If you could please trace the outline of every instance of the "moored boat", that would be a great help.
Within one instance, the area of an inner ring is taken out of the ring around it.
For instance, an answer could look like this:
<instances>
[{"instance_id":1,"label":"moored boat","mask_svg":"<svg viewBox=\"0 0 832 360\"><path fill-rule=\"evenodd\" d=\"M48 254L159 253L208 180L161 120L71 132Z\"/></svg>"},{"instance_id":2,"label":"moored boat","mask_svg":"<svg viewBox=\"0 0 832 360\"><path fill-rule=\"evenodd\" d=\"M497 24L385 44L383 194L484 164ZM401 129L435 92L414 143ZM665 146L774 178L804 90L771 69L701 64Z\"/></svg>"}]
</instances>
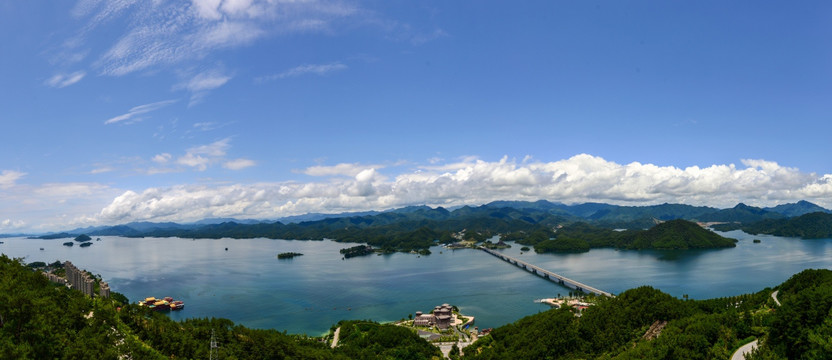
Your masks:
<instances>
[{"instance_id":1,"label":"moored boat","mask_svg":"<svg viewBox=\"0 0 832 360\"><path fill-rule=\"evenodd\" d=\"M137 302L139 306L147 306L149 309L159 311L180 310L184 308L184 302L180 300L175 300L171 297L166 297L158 299L154 297L147 297L145 300Z\"/></svg>"}]
</instances>

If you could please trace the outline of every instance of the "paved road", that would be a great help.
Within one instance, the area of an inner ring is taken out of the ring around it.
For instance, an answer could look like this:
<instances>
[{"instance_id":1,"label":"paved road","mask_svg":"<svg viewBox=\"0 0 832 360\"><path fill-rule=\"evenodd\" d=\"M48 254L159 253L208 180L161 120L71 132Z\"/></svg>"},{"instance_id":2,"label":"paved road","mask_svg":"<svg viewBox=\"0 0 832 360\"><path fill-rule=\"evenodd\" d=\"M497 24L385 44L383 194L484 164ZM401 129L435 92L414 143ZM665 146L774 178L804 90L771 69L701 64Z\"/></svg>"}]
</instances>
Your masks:
<instances>
[{"instance_id":1,"label":"paved road","mask_svg":"<svg viewBox=\"0 0 832 360\"><path fill-rule=\"evenodd\" d=\"M779 292L779 290L772 292L771 296L777 305L777 306L781 306L781 304L778 299L777 296Z\"/></svg>"},{"instance_id":2,"label":"paved road","mask_svg":"<svg viewBox=\"0 0 832 360\"><path fill-rule=\"evenodd\" d=\"M339 326L335 331L334 333L333 340L331 346L331 348L335 348L336 347L339 340L340 328Z\"/></svg>"},{"instance_id":3,"label":"paved road","mask_svg":"<svg viewBox=\"0 0 832 360\"><path fill-rule=\"evenodd\" d=\"M758 344L758 340L754 340L754 341L744 345L741 347L732 355L731 360L743 360L745 359L745 355L749 353L754 349L756 348Z\"/></svg>"}]
</instances>

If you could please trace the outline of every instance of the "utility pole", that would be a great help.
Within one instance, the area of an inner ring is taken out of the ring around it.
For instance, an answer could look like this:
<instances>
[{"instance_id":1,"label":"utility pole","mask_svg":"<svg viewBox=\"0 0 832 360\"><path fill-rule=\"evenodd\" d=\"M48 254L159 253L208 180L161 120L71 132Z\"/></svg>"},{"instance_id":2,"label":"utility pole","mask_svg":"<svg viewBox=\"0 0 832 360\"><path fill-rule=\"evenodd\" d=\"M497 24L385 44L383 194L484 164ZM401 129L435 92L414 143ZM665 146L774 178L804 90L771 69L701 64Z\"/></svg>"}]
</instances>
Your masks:
<instances>
[{"instance_id":1,"label":"utility pole","mask_svg":"<svg viewBox=\"0 0 832 360\"><path fill-rule=\"evenodd\" d=\"M217 343L215 337L214 331L212 328L212 334L210 344L210 360L217 360L219 359L218 354L218 348Z\"/></svg>"}]
</instances>

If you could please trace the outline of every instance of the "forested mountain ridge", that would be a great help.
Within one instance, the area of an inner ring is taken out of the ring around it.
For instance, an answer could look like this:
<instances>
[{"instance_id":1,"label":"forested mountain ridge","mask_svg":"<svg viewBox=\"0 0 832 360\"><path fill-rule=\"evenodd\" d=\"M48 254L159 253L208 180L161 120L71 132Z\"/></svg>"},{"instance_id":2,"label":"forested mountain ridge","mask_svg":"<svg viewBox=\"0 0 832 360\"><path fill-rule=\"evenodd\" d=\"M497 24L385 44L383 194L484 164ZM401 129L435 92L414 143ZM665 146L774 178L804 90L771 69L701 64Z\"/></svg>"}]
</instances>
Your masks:
<instances>
[{"instance_id":1,"label":"forested mountain ridge","mask_svg":"<svg viewBox=\"0 0 832 360\"><path fill-rule=\"evenodd\" d=\"M812 209L824 209L805 201L766 209L739 204L731 209L719 209L678 204L664 204L648 206L623 206L595 203L568 205L541 200L534 202L512 201L499 201L480 206L464 206L451 211L441 207L414 206L373 214L329 217L324 219L294 223L237 221L219 223L182 225L174 223L157 223L139 222L116 226L81 229L58 234L45 235L40 238L73 237L81 232L94 236L213 238L254 238L259 237L281 239L317 240L328 238L336 241L365 243L390 251L424 250L438 242L445 243L463 239L481 241L498 234L517 233L531 234L539 231L582 222L606 229L648 229L658 222L682 219L693 221L725 222L721 230L750 226L758 222L785 219L786 215ZM588 247L613 246L627 248L643 248L639 240L632 246L603 245L590 243ZM569 247L587 247L579 242L573 242Z\"/></svg>"},{"instance_id":2,"label":"forested mountain ridge","mask_svg":"<svg viewBox=\"0 0 832 360\"><path fill-rule=\"evenodd\" d=\"M766 220L746 225L740 227L742 230L751 234L767 234L786 237L800 237L806 239L832 238L832 214L824 212L816 212L786 219Z\"/></svg>"}]
</instances>

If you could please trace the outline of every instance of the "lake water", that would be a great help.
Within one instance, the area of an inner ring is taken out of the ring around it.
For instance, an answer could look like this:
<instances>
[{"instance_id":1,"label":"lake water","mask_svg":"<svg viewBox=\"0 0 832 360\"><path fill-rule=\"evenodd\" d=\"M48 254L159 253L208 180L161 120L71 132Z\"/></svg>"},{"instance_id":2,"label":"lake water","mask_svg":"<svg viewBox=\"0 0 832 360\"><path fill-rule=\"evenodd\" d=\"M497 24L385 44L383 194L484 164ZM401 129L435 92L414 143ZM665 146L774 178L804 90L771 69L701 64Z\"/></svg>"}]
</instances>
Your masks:
<instances>
[{"instance_id":1,"label":"lake water","mask_svg":"<svg viewBox=\"0 0 832 360\"><path fill-rule=\"evenodd\" d=\"M548 309L546 305L534 303L535 299L567 294L570 290L531 274L479 250L449 250L434 246L432 255L395 254L342 259L339 249L355 245L328 241L301 241L258 239L202 239L103 237L88 248L62 246L66 240L0 239L0 252L12 257L25 257L25 262L69 260L79 267L100 275L116 290L134 301L150 296L171 296L186 302L184 311L169 313L172 318L203 317L224 317L249 327L285 330L290 333L323 334L340 319L370 319L381 322L398 320L418 311L426 312L443 302L457 305L462 312L476 317L476 324L482 328L499 326ZM549 254L521 253L519 244L503 251L507 254L603 290L616 293L642 285L650 285L678 297L685 294L698 299L737 295L777 285L803 269L832 267L832 239L804 240L761 235L753 236L734 230L723 235L740 240L736 248L698 251L622 251L598 248L582 254ZM291 260L277 260L276 254L291 251L305 254ZM751 243L754 238L763 240L757 244Z\"/></svg>"}]
</instances>

